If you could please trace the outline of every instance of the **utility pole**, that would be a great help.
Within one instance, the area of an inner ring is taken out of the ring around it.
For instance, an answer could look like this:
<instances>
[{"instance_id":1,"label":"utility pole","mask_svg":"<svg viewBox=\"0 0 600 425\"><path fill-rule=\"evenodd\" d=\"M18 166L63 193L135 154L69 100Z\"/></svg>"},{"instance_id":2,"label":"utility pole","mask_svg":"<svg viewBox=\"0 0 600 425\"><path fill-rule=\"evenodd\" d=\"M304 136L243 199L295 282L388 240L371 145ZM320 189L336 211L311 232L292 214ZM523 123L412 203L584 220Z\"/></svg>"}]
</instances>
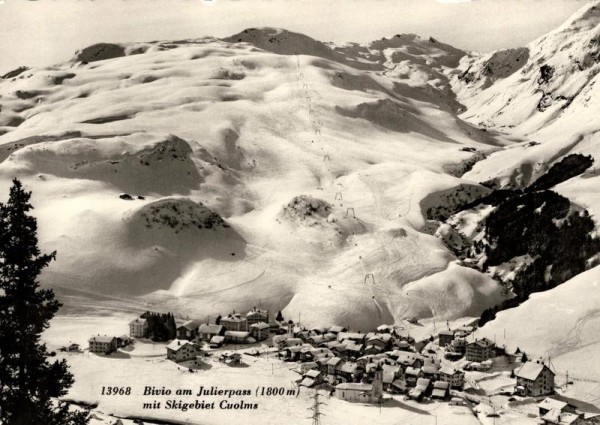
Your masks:
<instances>
[{"instance_id":1,"label":"utility pole","mask_svg":"<svg viewBox=\"0 0 600 425\"><path fill-rule=\"evenodd\" d=\"M319 402L319 394L318 390L315 390L315 393L313 397L314 403L313 401L313 406L307 409L312 411L312 416L308 417L308 419L312 419L312 425L321 425L321 421L320 418L321 416L325 416L324 414L320 412L320 405L325 405L325 403Z\"/></svg>"}]
</instances>

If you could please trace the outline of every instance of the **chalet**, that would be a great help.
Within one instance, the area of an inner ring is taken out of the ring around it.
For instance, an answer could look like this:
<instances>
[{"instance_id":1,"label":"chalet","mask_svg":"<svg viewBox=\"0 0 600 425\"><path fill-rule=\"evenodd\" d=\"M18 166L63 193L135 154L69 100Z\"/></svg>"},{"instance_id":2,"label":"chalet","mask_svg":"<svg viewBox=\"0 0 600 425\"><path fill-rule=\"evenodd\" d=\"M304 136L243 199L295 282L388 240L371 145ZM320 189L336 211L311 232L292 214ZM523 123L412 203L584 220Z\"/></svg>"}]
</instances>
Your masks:
<instances>
[{"instance_id":1,"label":"chalet","mask_svg":"<svg viewBox=\"0 0 600 425\"><path fill-rule=\"evenodd\" d=\"M333 353L329 349L324 347L319 347L321 348L315 348L311 350L312 356L313 354L313 359L321 358L323 357L327 358L334 357Z\"/></svg>"},{"instance_id":2,"label":"chalet","mask_svg":"<svg viewBox=\"0 0 600 425\"><path fill-rule=\"evenodd\" d=\"M361 333L355 332L340 332L337 336L338 341L350 341L363 344L366 338L366 335Z\"/></svg>"},{"instance_id":3,"label":"chalet","mask_svg":"<svg viewBox=\"0 0 600 425\"><path fill-rule=\"evenodd\" d=\"M335 373L338 376L349 382L355 381L361 374L361 371L358 365L354 362L342 362L340 367L336 368Z\"/></svg>"},{"instance_id":4,"label":"chalet","mask_svg":"<svg viewBox=\"0 0 600 425\"><path fill-rule=\"evenodd\" d=\"M278 348L278 349L282 349L286 347L286 340L290 337L287 335L275 335L272 339L272 346Z\"/></svg>"},{"instance_id":5,"label":"chalet","mask_svg":"<svg viewBox=\"0 0 600 425\"><path fill-rule=\"evenodd\" d=\"M429 379L433 381L437 380L439 377L439 373L440 367L434 364L429 364L425 365L421 368L423 375L424 378Z\"/></svg>"},{"instance_id":6,"label":"chalet","mask_svg":"<svg viewBox=\"0 0 600 425\"><path fill-rule=\"evenodd\" d=\"M220 348L225 342L225 336L213 336L210 341L209 343L211 348Z\"/></svg>"},{"instance_id":7,"label":"chalet","mask_svg":"<svg viewBox=\"0 0 600 425\"><path fill-rule=\"evenodd\" d=\"M307 337L307 342L314 346L317 346L322 343L327 342L323 335L317 334L315 335L313 335L308 338Z\"/></svg>"},{"instance_id":8,"label":"chalet","mask_svg":"<svg viewBox=\"0 0 600 425\"><path fill-rule=\"evenodd\" d=\"M295 337L299 338L304 342L306 342L309 337L313 335L310 330L303 330L299 332L294 334L295 336Z\"/></svg>"},{"instance_id":9,"label":"chalet","mask_svg":"<svg viewBox=\"0 0 600 425\"><path fill-rule=\"evenodd\" d=\"M313 347L308 344L303 344L301 347L299 360L302 362L311 362L315 359L312 353Z\"/></svg>"},{"instance_id":10,"label":"chalet","mask_svg":"<svg viewBox=\"0 0 600 425\"><path fill-rule=\"evenodd\" d=\"M346 348L347 344L336 341L334 342L337 344L330 345L328 344L327 346L334 354L335 355L339 357L346 357L346 353L347 349Z\"/></svg>"},{"instance_id":11,"label":"chalet","mask_svg":"<svg viewBox=\"0 0 600 425\"><path fill-rule=\"evenodd\" d=\"M167 354L167 359L171 360L175 362L181 362L191 360L196 360L197 356L201 354L202 352L201 348L195 344L189 341L176 339L174 340L166 346Z\"/></svg>"},{"instance_id":12,"label":"chalet","mask_svg":"<svg viewBox=\"0 0 600 425\"><path fill-rule=\"evenodd\" d=\"M255 338L258 341L260 341L268 339L269 335L269 326L268 324L263 322L258 322L260 323L253 323L253 324L249 326L250 333L254 339Z\"/></svg>"},{"instance_id":13,"label":"chalet","mask_svg":"<svg viewBox=\"0 0 600 425\"><path fill-rule=\"evenodd\" d=\"M259 323L269 323L269 310L264 310L258 309L255 307L246 314L246 319L247 325L249 328L252 324Z\"/></svg>"},{"instance_id":14,"label":"chalet","mask_svg":"<svg viewBox=\"0 0 600 425\"><path fill-rule=\"evenodd\" d=\"M392 342L392 336L389 334L375 334L375 335L367 339L367 345L375 345L380 347L382 351L386 351L391 348Z\"/></svg>"},{"instance_id":15,"label":"chalet","mask_svg":"<svg viewBox=\"0 0 600 425\"><path fill-rule=\"evenodd\" d=\"M240 364L242 359L241 354L235 352L227 351L222 353L219 357L219 361L224 363L228 365Z\"/></svg>"},{"instance_id":16,"label":"chalet","mask_svg":"<svg viewBox=\"0 0 600 425\"><path fill-rule=\"evenodd\" d=\"M465 375L462 371L455 369L451 366L445 365L439 370L439 374L440 380L448 383L451 388L456 389L462 389L464 383Z\"/></svg>"},{"instance_id":17,"label":"chalet","mask_svg":"<svg viewBox=\"0 0 600 425\"><path fill-rule=\"evenodd\" d=\"M60 348L60 351L65 352L79 352L80 350L80 348L79 344L73 343L72 344Z\"/></svg>"},{"instance_id":18,"label":"chalet","mask_svg":"<svg viewBox=\"0 0 600 425\"><path fill-rule=\"evenodd\" d=\"M363 347L362 343L353 342L349 342L345 347L346 355L350 357L357 358L361 356L362 355Z\"/></svg>"},{"instance_id":19,"label":"chalet","mask_svg":"<svg viewBox=\"0 0 600 425\"><path fill-rule=\"evenodd\" d=\"M405 394L408 390L408 386L407 386L405 381L401 379L396 379L388 389L388 393L389 392L393 394Z\"/></svg>"},{"instance_id":20,"label":"chalet","mask_svg":"<svg viewBox=\"0 0 600 425\"><path fill-rule=\"evenodd\" d=\"M301 339L297 338L289 338L289 337L285 339L284 344L285 347L301 346L303 343L303 342Z\"/></svg>"},{"instance_id":21,"label":"chalet","mask_svg":"<svg viewBox=\"0 0 600 425\"><path fill-rule=\"evenodd\" d=\"M304 350L302 346L298 345L298 346L287 347L283 349L280 353L284 361L296 361L300 360L301 351Z\"/></svg>"},{"instance_id":22,"label":"chalet","mask_svg":"<svg viewBox=\"0 0 600 425\"><path fill-rule=\"evenodd\" d=\"M234 344L251 344L257 342L254 338L250 336L250 332L244 331L225 331L224 338L225 336L225 341Z\"/></svg>"},{"instance_id":23,"label":"chalet","mask_svg":"<svg viewBox=\"0 0 600 425\"><path fill-rule=\"evenodd\" d=\"M122 335L118 337L117 338L117 346L120 348L125 347L131 344L133 340L132 339L132 338L126 335Z\"/></svg>"},{"instance_id":24,"label":"chalet","mask_svg":"<svg viewBox=\"0 0 600 425\"><path fill-rule=\"evenodd\" d=\"M323 335L327 333L328 333L328 328L324 326L316 326L312 328L311 329L311 330L314 334L319 335Z\"/></svg>"},{"instance_id":25,"label":"chalet","mask_svg":"<svg viewBox=\"0 0 600 425\"><path fill-rule=\"evenodd\" d=\"M117 338L113 337L101 336L98 335L93 337L88 340L89 346L89 352L105 354L109 354L117 350Z\"/></svg>"},{"instance_id":26,"label":"chalet","mask_svg":"<svg viewBox=\"0 0 600 425\"><path fill-rule=\"evenodd\" d=\"M347 332L347 328L340 326L331 326L328 331L330 333L332 333L336 335L343 332Z\"/></svg>"},{"instance_id":27,"label":"chalet","mask_svg":"<svg viewBox=\"0 0 600 425\"><path fill-rule=\"evenodd\" d=\"M324 379L324 377L322 373L317 370L309 370L308 372L303 375L303 378L299 385L300 386L304 386L309 388L319 384L323 383Z\"/></svg>"},{"instance_id":28,"label":"chalet","mask_svg":"<svg viewBox=\"0 0 600 425\"><path fill-rule=\"evenodd\" d=\"M198 338L204 341L209 341L215 336L223 336L225 332L225 327L221 325L211 324L202 324L198 329Z\"/></svg>"},{"instance_id":29,"label":"chalet","mask_svg":"<svg viewBox=\"0 0 600 425\"><path fill-rule=\"evenodd\" d=\"M412 399L420 402L426 396L430 389L431 385L431 381L427 379L423 378L419 378L416 383L415 387L409 392L408 396Z\"/></svg>"},{"instance_id":30,"label":"chalet","mask_svg":"<svg viewBox=\"0 0 600 425\"><path fill-rule=\"evenodd\" d=\"M143 338L147 336L148 330L148 324L147 319L141 318L137 318L129 322L129 329L131 337Z\"/></svg>"},{"instance_id":31,"label":"chalet","mask_svg":"<svg viewBox=\"0 0 600 425\"><path fill-rule=\"evenodd\" d=\"M403 368L409 367L418 368L422 367L424 363L424 359L422 355L416 353L397 350L394 350L391 354L391 358L395 360L399 364L403 366Z\"/></svg>"},{"instance_id":32,"label":"chalet","mask_svg":"<svg viewBox=\"0 0 600 425\"><path fill-rule=\"evenodd\" d=\"M451 344L454 339L454 332L450 330L444 330L439 332L438 336L439 342L438 340L438 345L441 347L446 347L446 346Z\"/></svg>"},{"instance_id":33,"label":"chalet","mask_svg":"<svg viewBox=\"0 0 600 425\"><path fill-rule=\"evenodd\" d=\"M398 350L403 351L411 351L411 346L409 342L407 341L399 341L395 344L395 348L396 346Z\"/></svg>"},{"instance_id":34,"label":"chalet","mask_svg":"<svg viewBox=\"0 0 600 425\"><path fill-rule=\"evenodd\" d=\"M305 362L307 363L302 363L298 365L297 372L298 372L303 375L310 370L318 370L319 368L317 363L315 362Z\"/></svg>"},{"instance_id":35,"label":"chalet","mask_svg":"<svg viewBox=\"0 0 600 425\"><path fill-rule=\"evenodd\" d=\"M402 371L401 367L397 366L389 365L382 365L382 380L384 389L389 391L394 381L402 377Z\"/></svg>"},{"instance_id":36,"label":"chalet","mask_svg":"<svg viewBox=\"0 0 600 425\"><path fill-rule=\"evenodd\" d=\"M563 401L558 400L553 398L547 397L541 402L537 406L539 410L539 417L543 416L551 410L557 410L562 412L575 413L577 408L573 405Z\"/></svg>"},{"instance_id":37,"label":"chalet","mask_svg":"<svg viewBox=\"0 0 600 425\"><path fill-rule=\"evenodd\" d=\"M483 339L478 339L466 345L466 359L473 362L482 362L491 358L495 357L495 347L493 342L485 338L481 338Z\"/></svg>"},{"instance_id":38,"label":"chalet","mask_svg":"<svg viewBox=\"0 0 600 425\"><path fill-rule=\"evenodd\" d=\"M346 383L338 384L335 388L335 396L340 399L351 402L373 403L377 403L381 402L383 395L383 389L381 371L376 373L372 384L360 383Z\"/></svg>"},{"instance_id":39,"label":"chalet","mask_svg":"<svg viewBox=\"0 0 600 425\"><path fill-rule=\"evenodd\" d=\"M245 317L242 317L238 314L231 314L221 319L220 324L225 327L226 331L247 331L247 321Z\"/></svg>"},{"instance_id":40,"label":"chalet","mask_svg":"<svg viewBox=\"0 0 600 425\"><path fill-rule=\"evenodd\" d=\"M195 339L198 335L199 324L193 320L189 320L184 323L177 328L177 339L186 340L190 341Z\"/></svg>"},{"instance_id":41,"label":"chalet","mask_svg":"<svg viewBox=\"0 0 600 425\"><path fill-rule=\"evenodd\" d=\"M557 409L552 409L543 416L541 418L543 425L587 425L588 423L583 417L579 415L574 413L564 412Z\"/></svg>"},{"instance_id":42,"label":"chalet","mask_svg":"<svg viewBox=\"0 0 600 425\"><path fill-rule=\"evenodd\" d=\"M341 358L337 357L332 357L334 358L330 358L327 362L327 374L332 375L336 375L336 370L342 366L344 362Z\"/></svg>"},{"instance_id":43,"label":"chalet","mask_svg":"<svg viewBox=\"0 0 600 425\"><path fill-rule=\"evenodd\" d=\"M432 398L444 399L448 396L449 392L449 383L447 382L441 381L438 381L434 382L432 394Z\"/></svg>"},{"instance_id":44,"label":"chalet","mask_svg":"<svg viewBox=\"0 0 600 425\"><path fill-rule=\"evenodd\" d=\"M422 378L423 374L420 368L419 369L411 367L407 367L405 371L404 370L405 378L405 379L407 386L412 387L416 386L418 380Z\"/></svg>"},{"instance_id":45,"label":"chalet","mask_svg":"<svg viewBox=\"0 0 600 425\"><path fill-rule=\"evenodd\" d=\"M555 374L551 371L549 367L540 362L527 362L520 367L515 373L517 381L516 391L519 395L537 397L554 393L554 380Z\"/></svg>"},{"instance_id":46,"label":"chalet","mask_svg":"<svg viewBox=\"0 0 600 425\"><path fill-rule=\"evenodd\" d=\"M311 369L304 374L305 377L308 377L314 380L317 385L322 383L323 381L324 383L324 377L322 373L315 369Z\"/></svg>"}]
</instances>

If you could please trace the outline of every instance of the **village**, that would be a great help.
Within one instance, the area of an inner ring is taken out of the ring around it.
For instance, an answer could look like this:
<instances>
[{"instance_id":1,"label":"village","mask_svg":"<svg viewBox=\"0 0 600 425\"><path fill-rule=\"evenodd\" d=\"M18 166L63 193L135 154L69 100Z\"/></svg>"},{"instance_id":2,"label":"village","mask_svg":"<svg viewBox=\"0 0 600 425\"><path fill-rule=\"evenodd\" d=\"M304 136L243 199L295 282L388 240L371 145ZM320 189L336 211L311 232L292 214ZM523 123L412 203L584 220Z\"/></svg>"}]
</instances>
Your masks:
<instances>
[{"instance_id":1,"label":"village","mask_svg":"<svg viewBox=\"0 0 600 425\"><path fill-rule=\"evenodd\" d=\"M583 425L600 423L600 413L584 403L580 404L557 393L558 385L550 359L531 359L518 349L512 352L488 339L475 337L476 325L464 325L452 329L449 325L428 338L415 339L408 330L400 326L382 325L370 332L363 333L340 326L318 326L308 329L290 320L285 321L280 311L274 319L268 310L254 308L244 314L233 313L215 319L212 323L190 320L176 324L172 314L146 313L130 321L128 335L116 336L96 335L89 338L87 350L83 350L76 344L64 346L60 350L72 353L86 352L109 359L128 347L159 337L164 344L164 358L193 373L201 373L209 361L233 368L247 366L244 359L266 357L287 366L298 375L293 385L300 391L318 391L345 402L383 407L393 396L417 405L436 403L465 407L481 420L494 423L513 409L542 425ZM489 381L500 382L494 386L484 385Z\"/></svg>"}]
</instances>

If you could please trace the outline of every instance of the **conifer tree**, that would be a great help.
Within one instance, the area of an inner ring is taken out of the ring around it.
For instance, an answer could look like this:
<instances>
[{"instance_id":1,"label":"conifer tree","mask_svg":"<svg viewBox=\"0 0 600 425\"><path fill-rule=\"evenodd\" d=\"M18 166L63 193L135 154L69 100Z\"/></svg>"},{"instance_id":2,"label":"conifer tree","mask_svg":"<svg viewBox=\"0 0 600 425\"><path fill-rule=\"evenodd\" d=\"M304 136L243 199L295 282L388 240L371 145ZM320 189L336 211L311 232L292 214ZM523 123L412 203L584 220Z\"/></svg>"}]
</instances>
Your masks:
<instances>
[{"instance_id":1,"label":"conifer tree","mask_svg":"<svg viewBox=\"0 0 600 425\"><path fill-rule=\"evenodd\" d=\"M56 253L42 254L38 247L36 219L28 214L33 207L30 203L31 193L24 190L20 181L14 179L7 204L0 203L0 422L4 425L87 425L89 413L85 411L73 411L68 404L57 399L65 395L74 381L65 360L50 362L46 346L40 342L40 335L49 326L49 322L61 306L51 289L40 289L38 279L40 273L55 257Z\"/></svg>"}]
</instances>

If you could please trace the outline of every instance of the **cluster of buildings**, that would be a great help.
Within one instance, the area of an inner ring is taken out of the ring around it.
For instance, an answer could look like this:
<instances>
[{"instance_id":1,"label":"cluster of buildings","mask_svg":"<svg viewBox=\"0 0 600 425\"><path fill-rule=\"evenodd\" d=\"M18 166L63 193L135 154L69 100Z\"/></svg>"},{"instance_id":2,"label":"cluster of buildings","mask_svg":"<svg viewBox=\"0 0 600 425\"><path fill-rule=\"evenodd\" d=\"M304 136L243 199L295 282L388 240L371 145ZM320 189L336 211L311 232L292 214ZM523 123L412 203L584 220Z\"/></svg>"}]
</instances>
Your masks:
<instances>
[{"instance_id":1,"label":"cluster of buildings","mask_svg":"<svg viewBox=\"0 0 600 425\"><path fill-rule=\"evenodd\" d=\"M490 340L486 338L477 339L467 342L466 338L469 334L469 329L464 327L456 330L444 330L438 334L439 346L445 350L444 356L448 359L456 360L463 357L469 362L464 368L468 370L486 370L490 368L495 357L507 354L504 348L498 347ZM540 361L526 362L519 368L515 372L516 383L515 394L525 397L538 397L553 394L555 374L549 367Z\"/></svg>"},{"instance_id":2,"label":"cluster of buildings","mask_svg":"<svg viewBox=\"0 0 600 425\"><path fill-rule=\"evenodd\" d=\"M212 348L219 348L224 344L249 344L269 339L269 332L280 331L281 324L277 323L269 323L269 311L254 308L244 315L233 313L223 317L219 316L214 324L200 322L192 320L188 320L177 327L176 332L176 338L166 346L167 358L176 362L194 360L203 355L202 342L208 342ZM91 337L88 341L89 352L101 354L109 354L130 343L133 338L148 338L149 328L148 320L141 316L129 322L129 336L116 337L99 335Z\"/></svg>"},{"instance_id":3,"label":"cluster of buildings","mask_svg":"<svg viewBox=\"0 0 600 425\"><path fill-rule=\"evenodd\" d=\"M298 371L302 376L299 385L311 387L325 383L335 387L335 396L348 401L375 402L380 399L383 391L398 394L405 394L416 400L421 400L425 397L444 399L448 397L450 388L461 389L464 383L464 372L447 365L442 366L440 361L433 353L419 353L417 343L409 335L390 326L379 326L376 332L367 333L351 332L341 326L323 327L316 327L309 329L294 327L288 334L273 336L273 344L279 351L279 356L285 361L296 361L300 363Z\"/></svg>"},{"instance_id":4,"label":"cluster of buildings","mask_svg":"<svg viewBox=\"0 0 600 425\"><path fill-rule=\"evenodd\" d=\"M102 354L109 354L115 351L119 348L121 348L131 344L132 340L129 336L125 335L119 336L120 337L101 335L91 337L88 341L88 348L89 352L93 353Z\"/></svg>"},{"instance_id":5,"label":"cluster of buildings","mask_svg":"<svg viewBox=\"0 0 600 425\"><path fill-rule=\"evenodd\" d=\"M203 324L197 321L191 320L184 323L177 328L177 338L190 341L198 340L208 342L212 347L216 348L221 346L226 343L237 344L249 344L268 339L270 331L273 329L273 324L269 324L269 311L254 308L244 315L233 312L225 317L218 316L214 324L205 323ZM274 327L279 328L279 324L275 323Z\"/></svg>"},{"instance_id":6,"label":"cluster of buildings","mask_svg":"<svg viewBox=\"0 0 600 425\"><path fill-rule=\"evenodd\" d=\"M600 414L596 413L587 413L578 411L574 405L566 401L548 397L537 405L539 418L543 425L581 425L600 424Z\"/></svg>"}]
</instances>

